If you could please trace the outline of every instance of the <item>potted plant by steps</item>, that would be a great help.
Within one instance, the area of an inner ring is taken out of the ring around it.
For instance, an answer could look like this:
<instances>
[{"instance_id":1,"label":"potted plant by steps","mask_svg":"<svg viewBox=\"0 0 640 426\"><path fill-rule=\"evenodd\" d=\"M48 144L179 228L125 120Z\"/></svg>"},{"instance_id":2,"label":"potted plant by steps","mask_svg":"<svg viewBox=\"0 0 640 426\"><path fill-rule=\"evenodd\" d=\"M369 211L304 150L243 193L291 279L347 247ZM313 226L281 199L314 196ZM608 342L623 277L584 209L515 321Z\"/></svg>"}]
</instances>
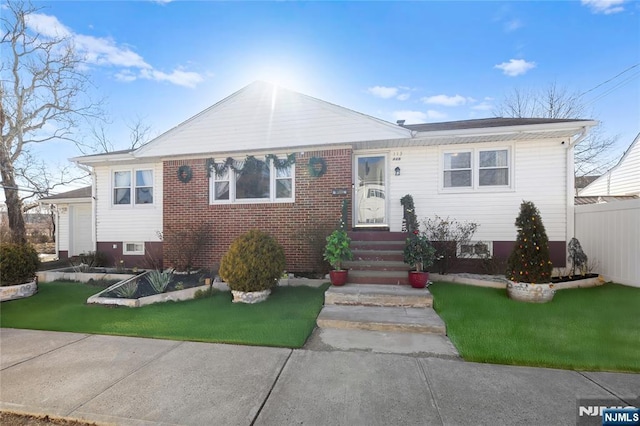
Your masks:
<instances>
[{"instance_id":1,"label":"potted plant by steps","mask_svg":"<svg viewBox=\"0 0 640 426\"><path fill-rule=\"evenodd\" d=\"M523 201L515 224L518 229L516 242L508 260L506 275L507 280L507 293L510 298L515 300L536 303L543 303L552 300L555 292L551 283L551 276L553 267L550 257L547 234L538 210L533 202Z\"/></svg>"},{"instance_id":2,"label":"potted plant by steps","mask_svg":"<svg viewBox=\"0 0 640 426\"><path fill-rule=\"evenodd\" d=\"M333 269L330 273L331 281L333 285L340 286L345 284L348 278L348 270L343 270L341 267L343 261L352 259L353 255L350 248L350 244L351 240L344 229L335 229L326 239L327 243L326 244L324 254L324 259L329 262L329 263Z\"/></svg>"},{"instance_id":3,"label":"potted plant by steps","mask_svg":"<svg viewBox=\"0 0 640 426\"><path fill-rule=\"evenodd\" d=\"M424 270L432 266L435 259L435 249L424 234L420 234L419 230L416 229L411 236L407 238L404 253L404 262L415 267L415 271L409 271L408 274L410 285L415 288L425 288L429 279L429 273Z\"/></svg>"}]
</instances>

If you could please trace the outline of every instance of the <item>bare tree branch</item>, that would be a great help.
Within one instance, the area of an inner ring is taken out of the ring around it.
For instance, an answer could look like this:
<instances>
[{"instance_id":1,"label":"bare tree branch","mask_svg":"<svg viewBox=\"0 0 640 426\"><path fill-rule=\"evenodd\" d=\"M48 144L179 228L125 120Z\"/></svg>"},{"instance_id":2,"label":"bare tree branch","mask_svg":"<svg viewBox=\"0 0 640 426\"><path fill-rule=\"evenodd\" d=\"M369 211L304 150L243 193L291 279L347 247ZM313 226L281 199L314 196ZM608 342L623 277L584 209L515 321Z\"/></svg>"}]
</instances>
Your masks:
<instances>
[{"instance_id":1,"label":"bare tree branch","mask_svg":"<svg viewBox=\"0 0 640 426\"><path fill-rule=\"evenodd\" d=\"M501 117L521 118L584 119L589 113L578 92L571 92L565 87L560 87L554 82L541 89L536 91L515 88L508 92L494 110L494 115ZM605 137L601 127L591 130L587 137L580 142L574 149L575 176L581 176L601 174L611 167L614 160L611 156L610 151L617 141L617 137Z\"/></svg>"},{"instance_id":2,"label":"bare tree branch","mask_svg":"<svg viewBox=\"0 0 640 426\"><path fill-rule=\"evenodd\" d=\"M28 27L28 18L40 9L22 1L4 3L0 22L3 34L0 46L2 80L0 84L0 168L12 237L15 242L26 242L23 212L23 203L31 197L45 195L53 188L77 179L69 175L68 169L52 176L41 161L36 161L27 147L55 140L72 142L79 146L84 144L78 136L77 129L81 121L89 118L100 119L100 103L93 102L88 98L89 80L83 72L82 59L77 55L71 39L63 37L50 37L35 33ZM18 191L18 187L31 188L25 192Z\"/></svg>"}]
</instances>

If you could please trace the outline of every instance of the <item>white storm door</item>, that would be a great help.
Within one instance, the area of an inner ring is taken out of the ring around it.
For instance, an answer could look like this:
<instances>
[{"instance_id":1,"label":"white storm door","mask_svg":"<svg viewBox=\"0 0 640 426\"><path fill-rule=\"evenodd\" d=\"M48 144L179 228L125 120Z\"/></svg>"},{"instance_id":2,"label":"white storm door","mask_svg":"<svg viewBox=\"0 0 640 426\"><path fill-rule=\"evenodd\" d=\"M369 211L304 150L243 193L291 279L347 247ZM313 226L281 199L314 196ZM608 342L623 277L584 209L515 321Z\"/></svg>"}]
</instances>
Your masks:
<instances>
[{"instance_id":1,"label":"white storm door","mask_svg":"<svg viewBox=\"0 0 640 426\"><path fill-rule=\"evenodd\" d=\"M376 226L388 226L387 206L386 195L387 197L386 156L382 154L376 155L357 155L355 158L355 209L354 213L355 217L355 226L367 227Z\"/></svg>"}]
</instances>

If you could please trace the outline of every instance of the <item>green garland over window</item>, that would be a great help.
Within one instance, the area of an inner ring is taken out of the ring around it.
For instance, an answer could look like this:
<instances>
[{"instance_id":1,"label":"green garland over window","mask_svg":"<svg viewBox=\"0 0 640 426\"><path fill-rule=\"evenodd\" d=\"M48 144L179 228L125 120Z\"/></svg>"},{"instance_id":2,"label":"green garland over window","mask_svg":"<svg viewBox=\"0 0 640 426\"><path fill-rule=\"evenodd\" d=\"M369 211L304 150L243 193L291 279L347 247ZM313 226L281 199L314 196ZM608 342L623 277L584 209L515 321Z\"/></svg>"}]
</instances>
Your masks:
<instances>
[{"instance_id":1,"label":"green garland over window","mask_svg":"<svg viewBox=\"0 0 640 426\"><path fill-rule=\"evenodd\" d=\"M231 157L226 158L223 162L217 162L212 158L206 159L206 168L209 179L214 172L217 177L223 176L227 170L230 169L241 174L247 164L252 164L258 161L254 156L248 156L243 160L236 160ZM264 157L266 162L272 161L276 170L286 169L295 164L296 158L296 153L288 154L286 159L279 159L275 154L269 154Z\"/></svg>"},{"instance_id":2,"label":"green garland over window","mask_svg":"<svg viewBox=\"0 0 640 426\"><path fill-rule=\"evenodd\" d=\"M327 169L327 165L325 159L321 157L310 157L308 165L308 171L310 176L315 178L320 177L326 173Z\"/></svg>"}]
</instances>

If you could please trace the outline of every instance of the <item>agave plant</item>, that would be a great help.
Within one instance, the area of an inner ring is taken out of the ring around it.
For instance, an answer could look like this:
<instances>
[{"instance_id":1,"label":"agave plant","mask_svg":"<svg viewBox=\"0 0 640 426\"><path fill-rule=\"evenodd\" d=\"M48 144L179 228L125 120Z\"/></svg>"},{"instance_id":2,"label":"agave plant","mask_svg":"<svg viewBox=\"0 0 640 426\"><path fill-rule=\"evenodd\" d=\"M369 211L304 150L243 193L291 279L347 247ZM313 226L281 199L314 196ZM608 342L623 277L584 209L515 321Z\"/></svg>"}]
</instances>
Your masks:
<instances>
[{"instance_id":1,"label":"agave plant","mask_svg":"<svg viewBox=\"0 0 640 426\"><path fill-rule=\"evenodd\" d=\"M138 287L138 283L137 280L131 280L112 290L120 297L129 299L133 297L137 291Z\"/></svg>"},{"instance_id":2,"label":"agave plant","mask_svg":"<svg viewBox=\"0 0 640 426\"><path fill-rule=\"evenodd\" d=\"M151 286L156 293L163 293L172 279L173 275L172 271L165 271L153 270L148 273L146 277Z\"/></svg>"}]
</instances>

